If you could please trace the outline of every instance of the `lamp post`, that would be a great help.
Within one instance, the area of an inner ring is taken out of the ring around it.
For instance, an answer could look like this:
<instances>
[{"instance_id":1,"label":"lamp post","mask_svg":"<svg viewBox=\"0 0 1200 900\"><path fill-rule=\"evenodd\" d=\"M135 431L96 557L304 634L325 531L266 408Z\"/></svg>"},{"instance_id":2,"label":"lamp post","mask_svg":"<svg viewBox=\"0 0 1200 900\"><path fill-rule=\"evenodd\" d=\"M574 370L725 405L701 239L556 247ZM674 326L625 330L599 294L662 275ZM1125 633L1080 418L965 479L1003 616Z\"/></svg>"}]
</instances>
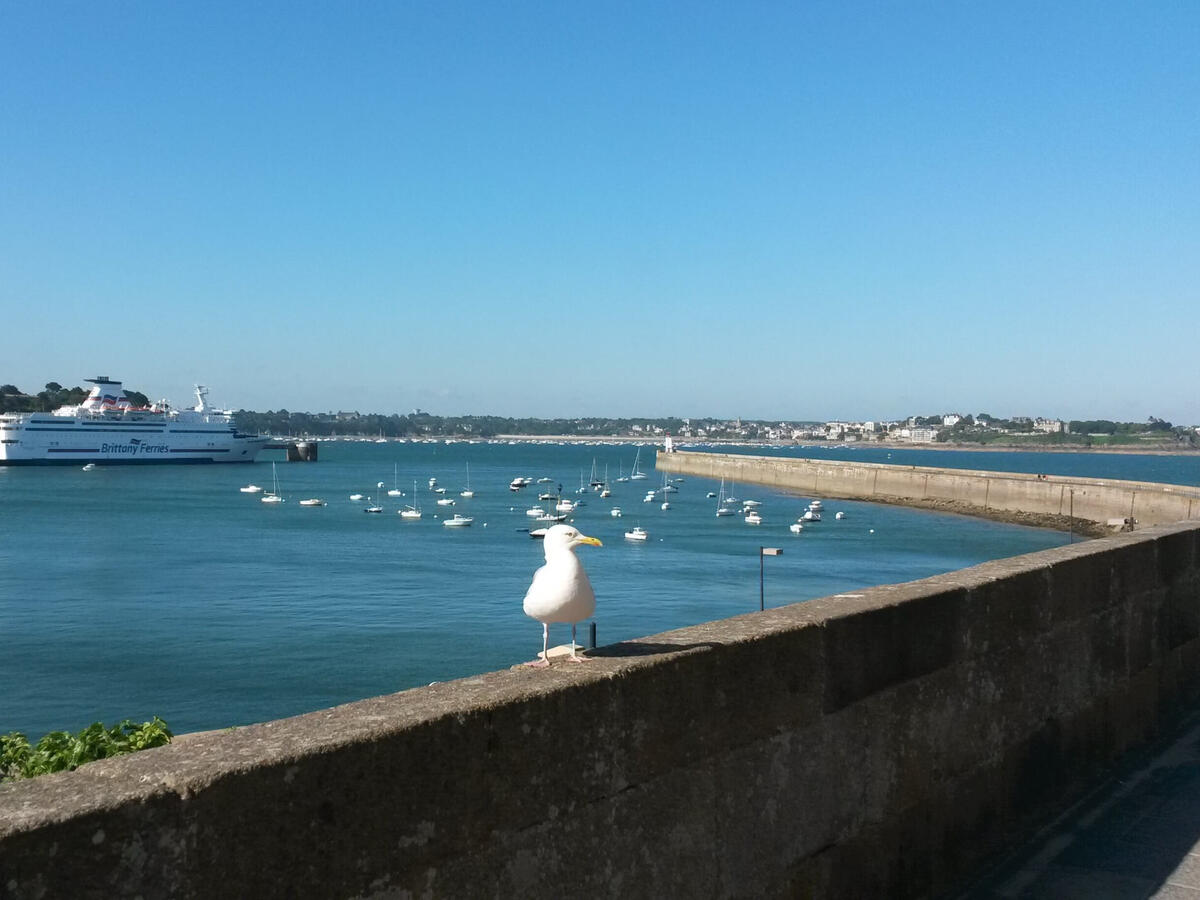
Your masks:
<instances>
[{"instance_id":1,"label":"lamp post","mask_svg":"<svg viewBox=\"0 0 1200 900\"><path fill-rule=\"evenodd\" d=\"M766 555L777 556L782 554L782 548L770 548L760 546L760 611L765 610L764 593L764 566L763 559Z\"/></svg>"}]
</instances>

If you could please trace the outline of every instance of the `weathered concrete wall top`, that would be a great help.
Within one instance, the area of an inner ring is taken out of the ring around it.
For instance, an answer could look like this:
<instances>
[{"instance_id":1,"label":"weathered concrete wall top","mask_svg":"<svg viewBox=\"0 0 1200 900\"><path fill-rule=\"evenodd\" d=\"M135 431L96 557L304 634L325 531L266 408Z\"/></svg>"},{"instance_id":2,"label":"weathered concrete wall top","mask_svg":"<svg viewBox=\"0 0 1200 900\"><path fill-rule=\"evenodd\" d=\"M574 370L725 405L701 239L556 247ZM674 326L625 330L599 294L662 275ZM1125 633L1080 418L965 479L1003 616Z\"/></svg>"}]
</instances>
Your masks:
<instances>
[{"instance_id":1,"label":"weathered concrete wall top","mask_svg":"<svg viewBox=\"0 0 1200 900\"><path fill-rule=\"evenodd\" d=\"M926 896L945 890L989 853L1044 817L1117 753L1148 738L1177 701L1195 697L1200 678L1200 525L1165 526L1004 560L908 584L879 587L688 628L606 648L590 664L501 671L236 730L191 736L168 747L0 788L0 897L387 897L560 896L568 890L613 897Z\"/></svg>"}]
</instances>

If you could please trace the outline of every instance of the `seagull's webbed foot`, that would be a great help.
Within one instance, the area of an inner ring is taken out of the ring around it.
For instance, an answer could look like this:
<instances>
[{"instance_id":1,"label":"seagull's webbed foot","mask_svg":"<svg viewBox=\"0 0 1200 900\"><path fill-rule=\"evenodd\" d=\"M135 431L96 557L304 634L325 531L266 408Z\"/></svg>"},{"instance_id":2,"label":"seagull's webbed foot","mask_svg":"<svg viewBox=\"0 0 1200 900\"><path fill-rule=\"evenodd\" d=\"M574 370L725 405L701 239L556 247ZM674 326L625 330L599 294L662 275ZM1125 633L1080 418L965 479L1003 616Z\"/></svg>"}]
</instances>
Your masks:
<instances>
[{"instance_id":1,"label":"seagull's webbed foot","mask_svg":"<svg viewBox=\"0 0 1200 900\"><path fill-rule=\"evenodd\" d=\"M583 649L581 645L577 644L576 639L576 625L572 623L571 644L571 654L569 659L574 662L591 662L591 658L576 656L576 649Z\"/></svg>"},{"instance_id":2,"label":"seagull's webbed foot","mask_svg":"<svg viewBox=\"0 0 1200 900\"><path fill-rule=\"evenodd\" d=\"M521 664L528 667L543 668L549 667L550 664L548 660L540 657L534 660Z\"/></svg>"}]
</instances>

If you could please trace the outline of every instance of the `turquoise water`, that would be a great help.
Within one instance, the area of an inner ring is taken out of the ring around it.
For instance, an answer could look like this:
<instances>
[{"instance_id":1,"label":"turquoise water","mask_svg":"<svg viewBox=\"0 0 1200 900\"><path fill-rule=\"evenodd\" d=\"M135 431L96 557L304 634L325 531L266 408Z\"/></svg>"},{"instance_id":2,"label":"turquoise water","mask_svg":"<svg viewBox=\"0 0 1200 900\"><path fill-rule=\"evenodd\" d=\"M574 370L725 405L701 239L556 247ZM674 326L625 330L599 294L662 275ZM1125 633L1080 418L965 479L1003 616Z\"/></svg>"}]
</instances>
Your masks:
<instances>
[{"instance_id":1,"label":"turquoise water","mask_svg":"<svg viewBox=\"0 0 1200 900\"><path fill-rule=\"evenodd\" d=\"M0 733L82 728L92 721L163 716L177 733L261 721L519 663L540 651L541 626L523 615L520 601L543 554L524 512L542 491L560 484L573 500L582 478L631 469L635 448L604 444L322 443L319 463L277 464L283 503L273 507L237 490L248 482L271 485L271 452L253 466L0 469ZM600 645L758 609L760 545L783 547L784 555L767 560L766 604L773 606L882 583L905 581L1067 542L1061 533L864 503L826 501L826 520L796 536L787 530L807 501L750 486L736 486L740 498L762 500L763 526L713 516L715 483L689 476L671 496L671 510L640 500L647 488L662 484L648 447L641 452L648 480L614 484L609 501L589 492L573 521L605 546L579 549L599 597L596 620ZM1041 454L965 454L963 463L939 451L932 464L1198 483L1192 458ZM385 514L367 516L349 494L377 495L379 480L411 493L414 478L424 519L406 522L395 511L412 498L384 498ZM874 459L875 450L825 451L807 454L918 465L917 450ZM439 519L456 511L475 517L471 528L445 529ZM426 484L433 475L457 504L439 508ZM507 484L521 475L554 479L513 494ZM623 533L637 523L651 532L644 546L624 541ZM299 499L322 496L329 506L304 509ZM474 499L458 498L469 467ZM550 641L566 643L570 628L555 626ZM608 513L615 503L625 512L619 520Z\"/></svg>"}]
</instances>

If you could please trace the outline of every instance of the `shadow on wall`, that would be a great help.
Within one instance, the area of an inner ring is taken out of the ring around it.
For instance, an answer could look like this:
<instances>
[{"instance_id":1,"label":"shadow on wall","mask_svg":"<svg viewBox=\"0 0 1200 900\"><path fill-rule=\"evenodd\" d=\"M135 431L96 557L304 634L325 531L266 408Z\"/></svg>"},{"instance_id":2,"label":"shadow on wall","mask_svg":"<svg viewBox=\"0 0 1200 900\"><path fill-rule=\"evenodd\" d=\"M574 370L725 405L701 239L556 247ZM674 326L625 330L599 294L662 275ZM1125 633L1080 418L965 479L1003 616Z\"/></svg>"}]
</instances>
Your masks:
<instances>
[{"instance_id":1,"label":"shadow on wall","mask_svg":"<svg viewBox=\"0 0 1200 900\"><path fill-rule=\"evenodd\" d=\"M724 645L718 642L706 642L686 644L676 644L636 642L626 642L596 648L588 651L587 656L609 658L627 658L646 657L685 652L693 650L711 650Z\"/></svg>"}]
</instances>

